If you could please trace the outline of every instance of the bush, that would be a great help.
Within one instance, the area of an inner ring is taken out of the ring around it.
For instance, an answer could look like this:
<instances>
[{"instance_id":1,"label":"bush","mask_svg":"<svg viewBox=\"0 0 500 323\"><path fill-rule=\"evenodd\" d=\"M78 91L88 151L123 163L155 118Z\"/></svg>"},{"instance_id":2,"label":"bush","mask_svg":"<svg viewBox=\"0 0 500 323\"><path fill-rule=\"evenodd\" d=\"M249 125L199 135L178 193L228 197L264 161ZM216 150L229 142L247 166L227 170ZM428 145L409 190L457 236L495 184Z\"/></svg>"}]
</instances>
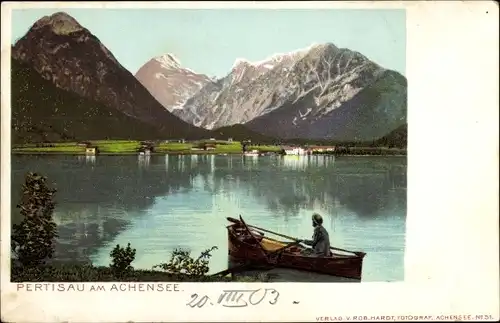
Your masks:
<instances>
[{"instance_id":1,"label":"bush","mask_svg":"<svg viewBox=\"0 0 500 323\"><path fill-rule=\"evenodd\" d=\"M131 244L129 242L126 248L122 248L119 244L111 251L110 255L112 259L112 263L111 263L110 267L116 277L121 277L125 276L133 270L131 263L135 260L136 250L131 248Z\"/></svg>"},{"instance_id":2,"label":"bush","mask_svg":"<svg viewBox=\"0 0 500 323\"><path fill-rule=\"evenodd\" d=\"M19 224L13 225L11 241L11 249L17 261L24 267L35 267L39 265L44 264L47 259L52 257L54 253L54 244L57 237L57 230L56 225L53 219L53 214L55 203L53 200L56 189L48 187L47 182L47 178L38 174L29 172L31 173L26 174L25 182L22 187L21 198L21 203L15 207L20 208L20 213L23 219Z\"/></svg>"},{"instance_id":3,"label":"bush","mask_svg":"<svg viewBox=\"0 0 500 323\"><path fill-rule=\"evenodd\" d=\"M158 268L167 272L171 274L179 275L179 274L197 277L204 276L209 270L209 259L212 255L210 253L218 248L214 245L213 247L202 252L198 258L194 260L190 255L190 250L175 249L172 253L171 258L169 262L153 266L153 269Z\"/></svg>"}]
</instances>

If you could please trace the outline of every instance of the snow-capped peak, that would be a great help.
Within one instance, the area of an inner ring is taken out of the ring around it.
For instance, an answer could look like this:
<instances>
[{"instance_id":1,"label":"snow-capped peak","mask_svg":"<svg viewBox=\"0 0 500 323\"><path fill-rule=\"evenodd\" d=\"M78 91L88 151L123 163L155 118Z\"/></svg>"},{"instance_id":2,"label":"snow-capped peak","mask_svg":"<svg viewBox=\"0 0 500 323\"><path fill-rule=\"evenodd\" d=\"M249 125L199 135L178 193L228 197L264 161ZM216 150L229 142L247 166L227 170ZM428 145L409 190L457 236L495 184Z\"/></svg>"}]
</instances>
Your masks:
<instances>
[{"instance_id":1,"label":"snow-capped peak","mask_svg":"<svg viewBox=\"0 0 500 323\"><path fill-rule=\"evenodd\" d=\"M169 53L158 57L155 57L155 60L159 62L164 68L181 68L181 64L179 59L177 58L172 54Z\"/></svg>"},{"instance_id":2,"label":"snow-capped peak","mask_svg":"<svg viewBox=\"0 0 500 323\"><path fill-rule=\"evenodd\" d=\"M242 58L237 58L234 63L232 69L234 69L242 65L248 65L257 68L263 68L272 69L276 65L284 61L288 61L292 63L306 55L309 51L320 49L333 44L313 43L307 47L285 53L276 53L262 60L252 62L246 59Z\"/></svg>"},{"instance_id":3,"label":"snow-capped peak","mask_svg":"<svg viewBox=\"0 0 500 323\"><path fill-rule=\"evenodd\" d=\"M252 63L246 59L242 58L237 58L233 64L232 69L234 69L241 66L242 65L253 65L253 63Z\"/></svg>"}]
</instances>

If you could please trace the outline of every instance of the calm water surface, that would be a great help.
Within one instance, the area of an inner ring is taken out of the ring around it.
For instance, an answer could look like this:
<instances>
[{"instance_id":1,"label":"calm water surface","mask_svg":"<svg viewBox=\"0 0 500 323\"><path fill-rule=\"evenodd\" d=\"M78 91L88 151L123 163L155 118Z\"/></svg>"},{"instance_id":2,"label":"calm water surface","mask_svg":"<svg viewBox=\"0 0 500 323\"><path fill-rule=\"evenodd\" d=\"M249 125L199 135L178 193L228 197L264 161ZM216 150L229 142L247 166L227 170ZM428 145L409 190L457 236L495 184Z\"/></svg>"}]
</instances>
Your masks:
<instances>
[{"instance_id":1,"label":"calm water surface","mask_svg":"<svg viewBox=\"0 0 500 323\"><path fill-rule=\"evenodd\" d=\"M329 232L332 245L342 248L366 251L363 273L363 281L396 281L404 279L404 259L406 208L406 157L347 157L317 156L295 157L189 156L100 156L96 157L74 156L12 156L12 204L17 205L21 185L27 171L42 172L57 188L55 219L60 231L56 254L57 259L68 261L91 261L97 265L108 265L110 261L109 253L116 244L126 245L129 241L138 252L133 267L149 269L156 264L168 261L171 251L176 248L189 248L194 255L214 245L219 247L211 261L211 273L227 268L226 216L237 217L240 213L248 223L295 237L308 238L312 235L310 215L315 211L323 215L324 225ZM14 223L19 219L18 211L13 207L12 218Z\"/></svg>"}]
</instances>

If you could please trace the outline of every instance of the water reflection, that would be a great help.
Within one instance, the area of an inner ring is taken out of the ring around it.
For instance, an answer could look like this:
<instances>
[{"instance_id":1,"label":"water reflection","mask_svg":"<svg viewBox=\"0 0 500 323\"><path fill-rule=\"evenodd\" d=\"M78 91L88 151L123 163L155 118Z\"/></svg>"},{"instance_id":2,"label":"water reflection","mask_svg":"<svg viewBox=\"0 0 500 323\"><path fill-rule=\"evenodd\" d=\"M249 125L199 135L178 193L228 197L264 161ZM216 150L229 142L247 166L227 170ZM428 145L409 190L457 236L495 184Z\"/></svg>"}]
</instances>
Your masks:
<instances>
[{"instance_id":1,"label":"water reflection","mask_svg":"<svg viewBox=\"0 0 500 323\"><path fill-rule=\"evenodd\" d=\"M149 155L138 155L138 164L139 168L143 169L147 169L149 167L151 156Z\"/></svg>"},{"instance_id":2,"label":"water reflection","mask_svg":"<svg viewBox=\"0 0 500 323\"><path fill-rule=\"evenodd\" d=\"M327 221L339 221L340 217L355 218L359 221L370 221L374 219L392 216L405 217L406 203L406 158L357 157L306 156L268 157L197 155L165 156L148 156L25 156L12 156L12 204L17 205L20 188L26 172L37 171L47 176L57 187L55 219L58 225L60 237L56 251L58 259L74 261L88 259L99 250L110 243L132 226L137 230L151 221L168 222L173 230L187 230L185 245L198 234L202 240L208 229L198 218L207 212L211 214L231 210L235 212L255 213L252 208L265 207L271 217L286 219L303 214L303 210L319 210L335 216L328 217ZM154 228L150 228L142 239L152 239ZM18 209L12 209L13 223L19 219ZM170 237L159 236L158 248L163 248L162 243ZM221 243L225 242L225 234L221 231L218 223L213 223L221 233ZM176 215L180 209L189 218L181 218ZM211 245L220 243L205 242Z\"/></svg>"},{"instance_id":3,"label":"water reflection","mask_svg":"<svg viewBox=\"0 0 500 323\"><path fill-rule=\"evenodd\" d=\"M77 155L77 160L82 163L94 165L96 161L96 156L94 155L88 155L82 156L84 155L79 155L78 157Z\"/></svg>"},{"instance_id":4,"label":"water reflection","mask_svg":"<svg viewBox=\"0 0 500 323\"><path fill-rule=\"evenodd\" d=\"M216 192L227 190L240 190L250 192L252 196L268 206L276 214L294 215L304 208L312 209L319 206L330 213L336 209L334 201L347 207L361 217L369 217L377 215L383 210L392 209L406 209L406 167L400 165L402 161L389 162L365 161L348 158L341 158L336 161L334 157L324 156L290 156L290 158L261 158L259 167L249 166L244 159L244 169L238 170L234 160L232 169L225 167L217 167L215 174L215 184Z\"/></svg>"},{"instance_id":5,"label":"water reflection","mask_svg":"<svg viewBox=\"0 0 500 323\"><path fill-rule=\"evenodd\" d=\"M133 219L146 215L155 202L155 197L191 191L193 184L193 179L202 172L209 173L207 168L193 168L184 161L171 163L159 173L158 168L150 169L150 165L157 166L163 157L143 156L138 161L136 156L82 156L78 157L66 156L13 156L12 171L11 201L13 206L19 202L20 189L27 171L37 171L48 177L50 183L57 188L55 218L59 226L60 237L56 250L56 258L71 261L77 259L81 260L115 238L119 233L124 231ZM11 213L12 223L19 222L19 210L14 207Z\"/></svg>"},{"instance_id":6,"label":"water reflection","mask_svg":"<svg viewBox=\"0 0 500 323\"><path fill-rule=\"evenodd\" d=\"M55 257L58 261L81 262L90 262L90 257L97 252L100 247L109 243L122 231L126 228L129 221L128 214L122 210L111 206L103 207L99 205L83 205L77 203L65 205L63 209L57 209L54 213L54 218L58 228L59 238L56 247L56 252Z\"/></svg>"},{"instance_id":7,"label":"water reflection","mask_svg":"<svg viewBox=\"0 0 500 323\"><path fill-rule=\"evenodd\" d=\"M303 156L297 156L291 155L289 156L285 156L277 159L278 166L291 170L298 171L304 171L308 169L313 167L320 168L333 167L335 160L335 156L319 156L315 155Z\"/></svg>"},{"instance_id":8,"label":"water reflection","mask_svg":"<svg viewBox=\"0 0 500 323\"><path fill-rule=\"evenodd\" d=\"M406 169L405 160L363 160L359 158L342 158L338 160L328 156L253 157L204 155L196 156L170 156L139 156L136 162L130 157L107 157L83 156L77 157L78 162L85 158L85 164L77 163L70 157L41 157L14 156L12 185L14 201L19 197L18 193L25 172L36 169L48 176L50 181L54 182L59 189L57 199L60 204L67 205L74 203L115 204L128 210L143 210L151 207L154 197L181 192L189 192L194 186L194 180L198 179L206 189L215 194L229 190L245 191L268 205L271 209L286 212L301 208L310 208L312 203L321 203L325 209L331 205L334 209L334 200L350 209L360 216L371 216L383 209L395 207L406 209ZM163 166L159 168L161 158ZM136 163L137 167L129 167Z\"/></svg>"},{"instance_id":9,"label":"water reflection","mask_svg":"<svg viewBox=\"0 0 500 323\"><path fill-rule=\"evenodd\" d=\"M251 169L258 166L258 163L260 159L261 161L261 157L257 156L250 155L246 156L242 156L242 161L244 166L245 164L246 168L247 169Z\"/></svg>"}]
</instances>

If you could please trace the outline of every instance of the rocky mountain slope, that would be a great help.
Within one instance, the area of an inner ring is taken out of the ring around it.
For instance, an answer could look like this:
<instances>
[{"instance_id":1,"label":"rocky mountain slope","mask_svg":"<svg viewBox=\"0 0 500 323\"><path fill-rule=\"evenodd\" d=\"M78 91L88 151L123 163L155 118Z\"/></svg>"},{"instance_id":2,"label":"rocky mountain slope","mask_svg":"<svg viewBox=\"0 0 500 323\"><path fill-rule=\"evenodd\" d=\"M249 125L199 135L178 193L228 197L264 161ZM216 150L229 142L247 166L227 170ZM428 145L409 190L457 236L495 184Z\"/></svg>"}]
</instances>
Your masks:
<instances>
[{"instance_id":1,"label":"rocky mountain slope","mask_svg":"<svg viewBox=\"0 0 500 323\"><path fill-rule=\"evenodd\" d=\"M171 112L182 107L186 100L197 92L205 85L211 81L209 77L205 75L196 73L189 69L182 67L180 62L171 53L152 59L142 66L137 72L135 76L144 87L152 94L155 99Z\"/></svg>"},{"instance_id":2,"label":"rocky mountain slope","mask_svg":"<svg viewBox=\"0 0 500 323\"><path fill-rule=\"evenodd\" d=\"M340 100L333 103L336 107L330 110L328 106L322 111L316 103L317 98L313 92L294 102L287 102L280 107L267 114L254 119L245 125L255 131L277 136L281 138L302 138L331 139L343 141L363 141L379 138L406 123L406 80L398 73L391 71L384 71L375 81L358 92L348 100Z\"/></svg>"},{"instance_id":3,"label":"rocky mountain slope","mask_svg":"<svg viewBox=\"0 0 500 323\"><path fill-rule=\"evenodd\" d=\"M316 45L303 50L275 56L261 62L253 63L242 61L237 62L230 73L222 79L208 83L198 92L186 101L182 109L178 109L175 113L186 121L210 129L233 124L246 123L250 129L268 135L284 138L314 138L342 140L369 140L383 136L394 129L406 123L407 95L407 85L405 77L396 72L384 69L357 52L341 48L329 43Z\"/></svg>"},{"instance_id":4,"label":"rocky mountain slope","mask_svg":"<svg viewBox=\"0 0 500 323\"><path fill-rule=\"evenodd\" d=\"M207 131L188 124L166 110L137 80L134 76L121 65L107 48L90 31L83 27L73 18L65 13L60 12L52 15L43 17L34 24L24 37L18 40L12 49L12 57L20 62L29 65L45 79L51 82L60 89L67 90L87 99L97 102L126 116L135 118L150 125L152 132L158 131L164 137L183 137L187 138L206 137Z\"/></svg>"},{"instance_id":5,"label":"rocky mountain slope","mask_svg":"<svg viewBox=\"0 0 500 323\"><path fill-rule=\"evenodd\" d=\"M211 82L206 85L197 93L186 101L183 108L176 111L176 115L187 121L199 126L209 129L235 124L245 123L271 110L267 105L271 102L263 95L272 90L266 80L272 80L273 71L289 71L296 60L305 55L306 51L299 51L291 53L275 55L263 61L254 63L241 59L236 60L230 73L225 77Z\"/></svg>"},{"instance_id":6,"label":"rocky mountain slope","mask_svg":"<svg viewBox=\"0 0 500 323\"><path fill-rule=\"evenodd\" d=\"M12 82L11 101L12 116L11 120L12 136L12 144L43 142L76 141L84 139L90 140L103 139L133 139L137 140L155 138L159 138L160 134L147 124L104 105L84 98L74 93L57 88L53 83L43 78L31 67L12 58L11 65L11 78Z\"/></svg>"}]
</instances>

